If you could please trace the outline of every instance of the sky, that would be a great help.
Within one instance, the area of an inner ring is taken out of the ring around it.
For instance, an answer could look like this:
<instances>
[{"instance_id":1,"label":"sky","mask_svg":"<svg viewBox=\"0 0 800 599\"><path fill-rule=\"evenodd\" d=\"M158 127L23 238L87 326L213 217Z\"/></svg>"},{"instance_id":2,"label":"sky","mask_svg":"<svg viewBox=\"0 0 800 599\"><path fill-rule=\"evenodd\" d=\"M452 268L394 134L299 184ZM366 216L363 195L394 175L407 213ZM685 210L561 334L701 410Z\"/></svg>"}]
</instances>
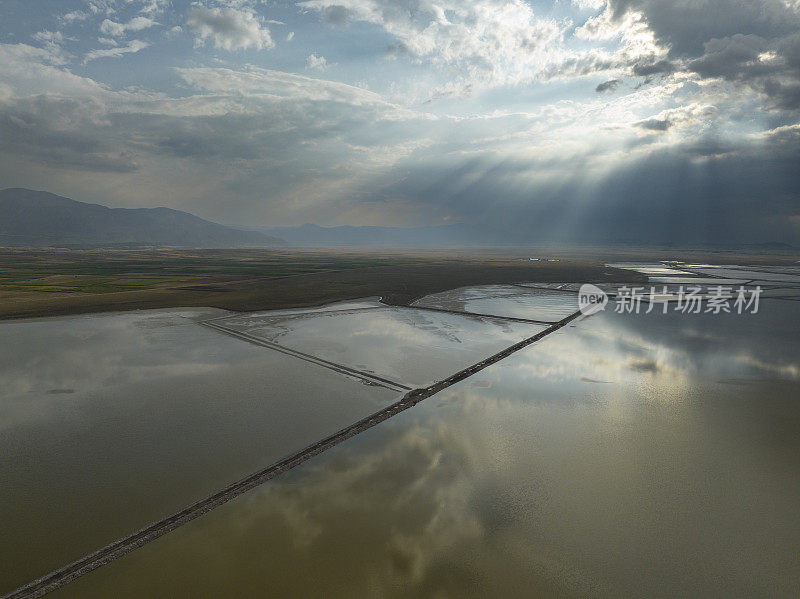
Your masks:
<instances>
[{"instance_id":1,"label":"sky","mask_svg":"<svg viewBox=\"0 0 800 599\"><path fill-rule=\"evenodd\" d=\"M25 187L116 207L168 206L225 224L268 226L304 224L420 226L458 224L516 240L614 240L661 243L800 243L800 0L303 0L0 0L0 187Z\"/></svg>"}]
</instances>

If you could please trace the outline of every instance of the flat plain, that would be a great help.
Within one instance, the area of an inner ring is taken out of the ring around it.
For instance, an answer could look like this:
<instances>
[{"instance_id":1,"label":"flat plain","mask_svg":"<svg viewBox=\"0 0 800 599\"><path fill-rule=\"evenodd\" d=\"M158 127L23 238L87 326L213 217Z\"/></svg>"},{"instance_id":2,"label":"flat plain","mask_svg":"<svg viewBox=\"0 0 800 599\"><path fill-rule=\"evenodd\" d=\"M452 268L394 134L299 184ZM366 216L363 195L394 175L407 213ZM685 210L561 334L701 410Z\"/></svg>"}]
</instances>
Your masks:
<instances>
[{"instance_id":1,"label":"flat plain","mask_svg":"<svg viewBox=\"0 0 800 599\"><path fill-rule=\"evenodd\" d=\"M386 304L404 305L422 296L462 286L518 282L593 281L635 282L645 278L629 271L609 268L599 261L580 257L543 261L512 255L483 256L466 252L416 252L325 250L115 250L1 249L0 254L0 319L176 307L213 307L239 311L267 310L309 306L364 297L382 297Z\"/></svg>"}]
</instances>

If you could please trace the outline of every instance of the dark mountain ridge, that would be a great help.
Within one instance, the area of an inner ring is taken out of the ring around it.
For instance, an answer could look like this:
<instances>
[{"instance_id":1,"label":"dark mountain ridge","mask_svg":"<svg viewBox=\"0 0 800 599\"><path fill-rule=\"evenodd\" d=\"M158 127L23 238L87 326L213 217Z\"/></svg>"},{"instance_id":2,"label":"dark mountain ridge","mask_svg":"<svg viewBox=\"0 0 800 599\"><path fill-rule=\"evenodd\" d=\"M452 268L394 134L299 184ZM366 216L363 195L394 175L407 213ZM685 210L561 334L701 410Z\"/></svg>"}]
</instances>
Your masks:
<instances>
[{"instance_id":1,"label":"dark mountain ridge","mask_svg":"<svg viewBox=\"0 0 800 599\"><path fill-rule=\"evenodd\" d=\"M210 222L186 212L165 208L111 208L101 205L81 202L46 192L19 188L0 189L0 246L64 246L151 245L208 248L249 247L270 247L286 245L283 240L257 231L245 231Z\"/></svg>"}]
</instances>

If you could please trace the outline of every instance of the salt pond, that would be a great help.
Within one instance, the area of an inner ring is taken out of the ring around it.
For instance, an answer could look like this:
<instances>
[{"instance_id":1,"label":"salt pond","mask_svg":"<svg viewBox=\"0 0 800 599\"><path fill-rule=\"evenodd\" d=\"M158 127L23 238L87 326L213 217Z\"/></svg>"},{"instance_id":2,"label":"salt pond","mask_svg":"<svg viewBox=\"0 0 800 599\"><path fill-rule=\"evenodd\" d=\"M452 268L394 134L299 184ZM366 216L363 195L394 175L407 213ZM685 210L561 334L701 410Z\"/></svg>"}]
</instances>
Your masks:
<instances>
[{"instance_id":1,"label":"salt pond","mask_svg":"<svg viewBox=\"0 0 800 599\"><path fill-rule=\"evenodd\" d=\"M792 596L799 586L800 486L795 464L800 451L800 302L765 298L758 314L598 314L573 324L201 518L58 590L54 597L233 596L420 597L641 596ZM0 442L2 446L0 508L13 516L2 521L3 590L8 590L132 530L391 402L398 394L197 325L208 318L272 341L411 382L451 374L450 368L527 335L537 325L402 308L386 308L367 300L319 310L240 315L206 311L161 311L2 323ZM558 317L558 308L521 288L462 290L423 301L435 307L511 316L525 304ZM547 291L562 299L574 310L575 293ZM425 360L408 358L418 346Z\"/></svg>"},{"instance_id":2,"label":"salt pond","mask_svg":"<svg viewBox=\"0 0 800 599\"><path fill-rule=\"evenodd\" d=\"M335 309L286 313L267 312L235 315L213 321L232 331L243 332L253 337L368 373L379 375L412 388L431 384L546 328L541 325L513 322L492 318L477 318L464 315L376 305L371 309Z\"/></svg>"},{"instance_id":3,"label":"salt pond","mask_svg":"<svg viewBox=\"0 0 800 599\"><path fill-rule=\"evenodd\" d=\"M415 302L414 306L453 310L551 322L559 321L577 310L577 298L574 293L564 292L521 286L489 285L475 287L461 288L427 296Z\"/></svg>"},{"instance_id":4,"label":"salt pond","mask_svg":"<svg viewBox=\"0 0 800 599\"><path fill-rule=\"evenodd\" d=\"M0 323L0 514L0 592L12 589L136 529L333 432L395 400L398 393L368 385L276 352L256 347L199 326L195 320L221 315L207 310L160 310Z\"/></svg>"},{"instance_id":5,"label":"salt pond","mask_svg":"<svg viewBox=\"0 0 800 599\"><path fill-rule=\"evenodd\" d=\"M321 308L250 314L201 309L143 311L0 323L0 456L0 507L7 516L0 524L0 591L9 590L139 528L360 419L397 399L400 392L365 383L358 378L230 337L199 324L207 320L269 340L417 386L438 380L546 328L539 325L383 306L374 300L335 303Z\"/></svg>"},{"instance_id":6,"label":"salt pond","mask_svg":"<svg viewBox=\"0 0 800 599\"><path fill-rule=\"evenodd\" d=\"M634 596L795 596L800 580L797 558L800 553L800 479L795 475L800 447L800 303L767 299L757 315L598 314L570 326L206 516L58 591L60 597L225 596L427 597Z\"/></svg>"}]
</instances>

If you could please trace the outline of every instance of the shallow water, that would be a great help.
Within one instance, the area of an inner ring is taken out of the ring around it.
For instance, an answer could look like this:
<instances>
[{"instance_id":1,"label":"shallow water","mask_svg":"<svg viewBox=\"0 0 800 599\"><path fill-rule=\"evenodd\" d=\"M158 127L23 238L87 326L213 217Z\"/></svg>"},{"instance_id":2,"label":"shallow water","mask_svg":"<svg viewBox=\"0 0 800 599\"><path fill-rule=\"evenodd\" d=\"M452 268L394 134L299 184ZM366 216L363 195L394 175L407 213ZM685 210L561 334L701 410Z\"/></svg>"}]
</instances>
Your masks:
<instances>
[{"instance_id":1,"label":"shallow water","mask_svg":"<svg viewBox=\"0 0 800 599\"><path fill-rule=\"evenodd\" d=\"M523 339L545 330L545 326L406 308L382 306L369 309L314 311L292 314L266 312L231 316L214 322L237 332L244 332L257 338L388 379L412 388L427 385L444 378Z\"/></svg>"},{"instance_id":2,"label":"shallow water","mask_svg":"<svg viewBox=\"0 0 800 599\"><path fill-rule=\"evenodd\" d=\"M691 274L691 271L681 268L667 266L660 262L620 262L608 264L609 267L631 270L644 274L658 276L660 275Z\"/></svg>"},{"instance_id":3,"label":"shallow water","mask_svg":"<svg viewBox=\"0 0 800 599\"><path fill-rule=\"evenodd\" d=\"M703 274L724 277L758 279L767 281L800 284L800 268L791 268L787 267L776 272L752 268L740 267L714 267L710 268L702 267L691 270Z\"/></svg>"},{"instance_id":4,"label":"shallow water","mask_svg":"<svg viewBox=\"0 0 800 599\"><path fill-rule=\"evenodd\" d=\"M795 596L800 583L800 483L796 462L800 450L800 303L767 299L758 315L599 314L570 326L202 518L60 590L55 597L230 596L419 597L644 596Z\"/></svg>"},{"instance_id":5,"label":"shallow water","mask_svg":"<svg viewBox=\"0 0 800 599\"><path fill-rule=\"evenodd\" d=\"M749 282L751 279L738 279L718 278L696 277L662 276L648 277L648 284L694 285L708 287L721 285L727 287L739 285Z\"/></svg>"},{"instance_id":6,"label":"shallow water","mask_svg":"<svg viewBox=\"0 0 800 599\"><path fill-rule=\"evenodd\" d=\"M284 354L251 345L199 326L195 320L222 314L216 310L157 310L0 323L0 514L0 594L41 575L192 502L335 431L397 399L397 393L364 384Z\"/></svg>"},{"instance_id":7,"label":"shallow water","mask_svg":"<svg viewBox=\"0 0 800 599\"><path fill-rule=\"evenodd\" d=\"M482 314L488 314L506 317L519 318L549 322L557 322L578 310L577 297L574 293L540 289L522 286L489 285L484 286L461 288L430 295L417 301L412 305Z\"/></svg>"}]
</instances>

